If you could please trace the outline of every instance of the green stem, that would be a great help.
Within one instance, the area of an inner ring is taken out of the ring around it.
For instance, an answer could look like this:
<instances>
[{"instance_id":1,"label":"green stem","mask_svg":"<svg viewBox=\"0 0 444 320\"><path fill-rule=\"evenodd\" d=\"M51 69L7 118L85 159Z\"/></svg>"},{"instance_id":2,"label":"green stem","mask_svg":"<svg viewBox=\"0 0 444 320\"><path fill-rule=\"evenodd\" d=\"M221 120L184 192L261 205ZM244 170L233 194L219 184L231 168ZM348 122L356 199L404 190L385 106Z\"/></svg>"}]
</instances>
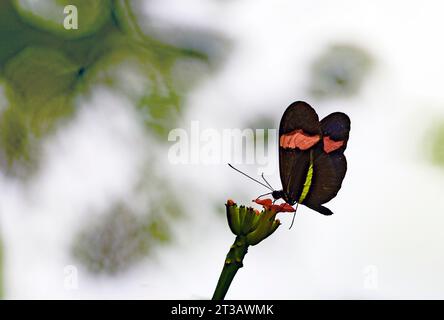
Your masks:
<instances>
[{"instance_id":1,"label":"green stem","mask_svg":"<svg viewBox=\"0 0 444 320\"><path fill-rule=\"evenodd\" d=\"M226 257L224 266L218 281L215 291L213 295L212 300L223 300L238 270L243 267L243 261L244 257L248 251L248 245L244 236L237 236L235 241L231 247Z\"/></svg>"}]
</instances>

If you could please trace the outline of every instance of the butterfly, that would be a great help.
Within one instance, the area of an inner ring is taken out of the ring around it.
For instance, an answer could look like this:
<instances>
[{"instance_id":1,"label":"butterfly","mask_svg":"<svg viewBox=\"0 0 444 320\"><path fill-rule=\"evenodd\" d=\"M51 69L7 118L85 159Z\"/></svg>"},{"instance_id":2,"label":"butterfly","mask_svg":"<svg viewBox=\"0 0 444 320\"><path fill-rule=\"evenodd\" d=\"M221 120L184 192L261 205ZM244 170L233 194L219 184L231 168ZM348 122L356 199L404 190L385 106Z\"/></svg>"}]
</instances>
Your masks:
<instances>
[{"instance_id":1,"label":"butterfly","mask_svg":"<svg viewBox=\"0 0 444 320\"><path fill-rule=\"evenodd\" d=\"M275 200L282 198L286 203L292 205L296 203L304 205L324 215L332 215L332 211L322 205L335 197L340 189L347 170L347 162L344 153L347 146L351 124L349 117L345 113L339 112L331 113L320 121L316 112L307 102L297 101L288 106L281 119L279 129L279 164L282 189L273 191L272 195Z\"/></svg>"},{"instance_id":2,"label":"butterfly","mask_svg":"<svg viewBox=\"0 0 444 320\"><path fill-rule=\"evenodd\" d=\"M307 102L297 101L288 106L281 119L279 129L279 161L280 175L282 186L282 190L274 190L262 174L266 185L249 176L230 165L235 170L273 191L253 200L257 203L269 207L270 199L259 200L260 197L271 194L275 201L282 198L288 205L302 204L324 215L332 215L333 211L322 205L335 197L340 189L347 170L347 162L344 153L347 146L351 124L349 117L345 113L339 112L331 113L320 121L316 112Z\"/></svg>"}]
</instances>

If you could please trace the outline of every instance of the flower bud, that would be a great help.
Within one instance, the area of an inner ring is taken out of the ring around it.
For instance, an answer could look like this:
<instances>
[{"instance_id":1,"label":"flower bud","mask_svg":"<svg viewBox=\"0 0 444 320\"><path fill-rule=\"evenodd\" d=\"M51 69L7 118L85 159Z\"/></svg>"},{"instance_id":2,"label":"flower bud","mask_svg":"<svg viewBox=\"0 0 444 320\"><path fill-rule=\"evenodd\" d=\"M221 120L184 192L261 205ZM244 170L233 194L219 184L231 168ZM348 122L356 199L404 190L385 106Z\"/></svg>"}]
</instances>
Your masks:
<instances>
[{"instance_id":1,"label":"flower bud","mask_svg":"<svg viewBox=\"0 0 444 320\"><path fill-rule=\"evenodd\" d=\"M244 239L245 239L247 245L255 245L257 244L270 235L279 227L280 221L275 219L277 211L266 208L261 212L250 207L240 206L239 208L235 202L231 200L228 200L226 205L228 223L231 230L235 235Z\"/></svg>"}]
</instances>

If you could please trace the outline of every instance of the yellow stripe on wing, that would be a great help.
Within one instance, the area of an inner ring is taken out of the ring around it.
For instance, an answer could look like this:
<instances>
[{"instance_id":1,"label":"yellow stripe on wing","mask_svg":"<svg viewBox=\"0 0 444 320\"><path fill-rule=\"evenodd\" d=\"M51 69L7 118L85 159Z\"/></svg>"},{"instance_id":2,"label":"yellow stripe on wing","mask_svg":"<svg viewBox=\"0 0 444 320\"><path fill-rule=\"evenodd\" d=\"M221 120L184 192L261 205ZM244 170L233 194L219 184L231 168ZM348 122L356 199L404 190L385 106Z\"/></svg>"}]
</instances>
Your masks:
<instances>
[{"instance_id":1,"label":"yellow stripe on wing","mask_svg":"<svg viewBox=\"0 0 444 320\"><path fill-rule=\"evenodd\" d=\"M313 171L313 150L310 150L310 164L307 172L306 179L304 183L302 192L299 199L298 203L302 203L305 199L308 194L309 191L312 183Z\"/></svg>"}]
</instances>

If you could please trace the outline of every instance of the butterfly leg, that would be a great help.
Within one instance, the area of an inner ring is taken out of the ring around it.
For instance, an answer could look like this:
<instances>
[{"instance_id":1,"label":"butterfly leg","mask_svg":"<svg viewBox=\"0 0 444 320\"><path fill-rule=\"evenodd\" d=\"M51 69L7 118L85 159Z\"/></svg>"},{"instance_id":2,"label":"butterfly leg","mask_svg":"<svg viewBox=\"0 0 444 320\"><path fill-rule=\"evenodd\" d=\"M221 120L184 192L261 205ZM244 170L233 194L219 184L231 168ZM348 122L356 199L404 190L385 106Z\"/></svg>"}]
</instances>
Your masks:
<instances>
[{"instance_id":1,"label":"butterfly leg","mask_svg":"<svg viewBox=\"0 0 444 320\"><path fill-rule=\"evenodd\" d=\"M294 212L291 224L289 228L290 229L292 228L295 218L296 213L298 208L299 203L296 203L296 205L295 212Z\"/></svg>"},{"instance_id":2,"label":"butterfly leg","mask_svg":"<svg viewBox=\"0 0 444 320\"><path fill-rule=\"evenodd\" d=\"M270 193L263 194L257 197L257 199L259 199L264 196L272 194L272 192L268 192Z\"/></svg>"}]
</instances>

